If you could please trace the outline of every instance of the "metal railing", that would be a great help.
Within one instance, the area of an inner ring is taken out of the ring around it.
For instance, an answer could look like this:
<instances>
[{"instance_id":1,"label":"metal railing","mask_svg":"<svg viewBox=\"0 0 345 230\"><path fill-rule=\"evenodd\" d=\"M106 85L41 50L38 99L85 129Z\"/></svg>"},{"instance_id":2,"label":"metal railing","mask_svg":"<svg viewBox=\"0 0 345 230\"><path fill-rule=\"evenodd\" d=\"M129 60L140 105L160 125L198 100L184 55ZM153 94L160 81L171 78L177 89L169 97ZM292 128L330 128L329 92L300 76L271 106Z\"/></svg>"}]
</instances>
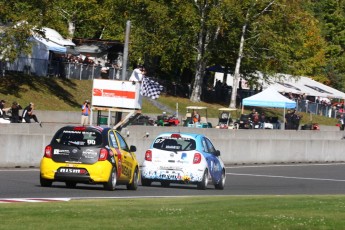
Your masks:
<instances>
[{"instance_id":1,"label":"metal railing","mask_svg":"<svg viewBox=\"0 0 345 230\"><path fill-rule=\"evenodd\" d=\"M65 78L69 79L90 80L97 78L120 79L121 69L116 69L112 67L109 67L108 73L106 76L101 73L101 66L95 65L91 65L79 63L52 61L40 59L26 58L19 58L12 62L0 62L0 69L3 76L6 71L22 72L28 74L39 76L52 76Z\"/></svg>"}]
</instances>

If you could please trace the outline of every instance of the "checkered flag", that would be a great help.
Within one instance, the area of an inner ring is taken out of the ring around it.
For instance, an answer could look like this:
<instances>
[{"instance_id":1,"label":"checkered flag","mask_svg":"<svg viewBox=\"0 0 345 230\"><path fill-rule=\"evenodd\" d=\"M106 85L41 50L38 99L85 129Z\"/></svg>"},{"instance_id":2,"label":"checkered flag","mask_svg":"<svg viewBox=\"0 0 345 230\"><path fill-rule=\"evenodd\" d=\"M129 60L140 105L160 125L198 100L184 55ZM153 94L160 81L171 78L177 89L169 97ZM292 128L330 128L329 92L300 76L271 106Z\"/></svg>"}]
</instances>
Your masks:
<instances>
[{"instance_id":1,"label":"checkered flag","mask_svg":"<svg viewBox=\"0 0 345 230\"><path fill-rule=\"evenodd\" d=\"M150 98L155 99L159 98L159 96L162 90L163 90L163 86L162 86L157 82L154 81L147 77L144 77L142 83L141 90L140 92L142 96L145 96Z\"/></svg>"}]
</instances>

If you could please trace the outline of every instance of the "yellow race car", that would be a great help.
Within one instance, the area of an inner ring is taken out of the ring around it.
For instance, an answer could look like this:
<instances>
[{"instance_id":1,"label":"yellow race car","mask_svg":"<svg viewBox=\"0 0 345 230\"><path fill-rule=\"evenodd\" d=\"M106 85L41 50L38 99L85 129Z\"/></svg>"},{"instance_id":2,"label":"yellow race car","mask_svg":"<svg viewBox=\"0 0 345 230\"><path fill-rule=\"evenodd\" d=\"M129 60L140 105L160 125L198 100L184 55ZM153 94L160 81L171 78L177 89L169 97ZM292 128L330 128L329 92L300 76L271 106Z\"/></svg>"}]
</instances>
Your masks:
<instances>
[{"instance_id":1,"label":"yellow race car","mask_svg":"<svg viewBox=\"0 0 345 230\"><path fill-rule=\"evenodd\" d=\"M66 186L70 188L76 187L77 183L92 184L102 184L106 190L115 190L116 185L126 185L128 190L136 190L138 186L138 182L140 175L138 162L135 154L136 146L129 146L119 132L113 129L94 126L65 126L57 131L49 145L45 147L44 155L40 164L40 184L44 187L50 187L54 181L65 182Z\"/></svg>"}]
</instances>

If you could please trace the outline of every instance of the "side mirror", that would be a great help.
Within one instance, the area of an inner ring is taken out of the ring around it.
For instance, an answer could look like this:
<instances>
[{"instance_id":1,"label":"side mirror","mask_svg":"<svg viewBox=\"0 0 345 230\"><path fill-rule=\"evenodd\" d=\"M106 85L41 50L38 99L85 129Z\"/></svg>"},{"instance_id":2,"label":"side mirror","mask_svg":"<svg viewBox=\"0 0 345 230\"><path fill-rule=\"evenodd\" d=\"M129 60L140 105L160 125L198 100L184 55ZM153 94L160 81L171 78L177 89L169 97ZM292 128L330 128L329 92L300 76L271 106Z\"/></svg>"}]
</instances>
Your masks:
<instances>
[{"instance_id":1,"label":"side mirror","mask_svg":"<svg viewBox=\"0 0 345 230\"><path fill-rule=\"evenodd\" d=\"M130 152L136 152L137 148L136 150L136 146L131 145L130 148Z\"/></svg>"},{"instance_id":2,"label":"side mirror","mask_svg":"<svg viewBox=\"0 0 345 230\"><path fill-rule=\"evenodd\" d=\"M218 157L219 156L221 155L219 150L216 150L215 154L214 155Z\"/></svg>"}]
</instances>

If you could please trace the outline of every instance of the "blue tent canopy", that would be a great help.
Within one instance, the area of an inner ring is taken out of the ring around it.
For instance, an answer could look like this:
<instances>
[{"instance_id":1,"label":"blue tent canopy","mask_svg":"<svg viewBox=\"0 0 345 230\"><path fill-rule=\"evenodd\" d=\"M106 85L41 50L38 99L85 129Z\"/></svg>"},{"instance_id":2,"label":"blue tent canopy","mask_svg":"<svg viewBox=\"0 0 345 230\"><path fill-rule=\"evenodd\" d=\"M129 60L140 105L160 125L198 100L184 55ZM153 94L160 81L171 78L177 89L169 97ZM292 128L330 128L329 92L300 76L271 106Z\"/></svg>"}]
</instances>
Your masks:
<instances>
[{"instance_id":1,"label":"blue tent canopy","mask_svg":"<svg viewBox=\"0 0 345 230\"><path fill-rule=\"evenodd\" d=\"M289 99L282 95L274 89L272 88L267 88L267 89L259 93L247 98L243 99L243 106L253 106L264 107L285 108L295 108L296 106L296 102Z\"/></svg>"}]
</instances>

